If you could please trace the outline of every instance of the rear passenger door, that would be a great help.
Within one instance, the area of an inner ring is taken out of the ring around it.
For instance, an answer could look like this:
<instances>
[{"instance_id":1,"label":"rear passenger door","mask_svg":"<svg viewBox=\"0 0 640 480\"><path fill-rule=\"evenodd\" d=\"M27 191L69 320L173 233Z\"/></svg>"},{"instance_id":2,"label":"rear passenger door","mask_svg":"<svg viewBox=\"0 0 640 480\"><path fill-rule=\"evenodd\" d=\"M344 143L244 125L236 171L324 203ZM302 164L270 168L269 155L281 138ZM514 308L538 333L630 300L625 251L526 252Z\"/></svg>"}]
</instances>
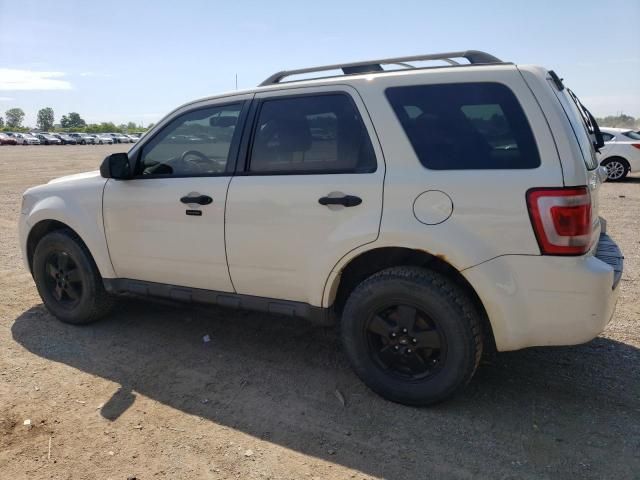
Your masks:
<instances>
[{"instance_id":1,"label":"rear passenger door","mask_svg":"<svg viewBox=\"0 0 640 480\"><path fill-rule=\"evenodd\" d=\"M385 165L370 122L360 98L352 88L345 86L324 87L289 89L257 94L252 109L252 127L245 141L244 166L231 181L227 202L226 221L226 247L231 278L237 293L303 302L320 306L325 282L332 268L341 257L351 250L377 238L382 210L383 184Z\"/></svg>"}]
</instances>

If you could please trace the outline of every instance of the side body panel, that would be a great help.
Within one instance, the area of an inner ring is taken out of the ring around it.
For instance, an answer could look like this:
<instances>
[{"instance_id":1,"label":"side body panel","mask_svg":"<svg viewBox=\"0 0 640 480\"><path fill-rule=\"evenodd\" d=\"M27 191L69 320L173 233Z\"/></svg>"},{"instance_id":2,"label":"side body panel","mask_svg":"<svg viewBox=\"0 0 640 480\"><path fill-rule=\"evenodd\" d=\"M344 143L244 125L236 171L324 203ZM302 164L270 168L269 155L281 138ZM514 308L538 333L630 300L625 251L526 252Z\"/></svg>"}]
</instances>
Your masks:
<instances>
[{"instance_id":1,"label":"side body panel","mask_svg":"<svg viewBox=\"0 0 640 480\"><path fill-rule=\"evenodd\" d=\"M90 251L103 278L114 278L115 274L109 256L104 233L102 211L102 198L103 188L106 181L97 171L89 174L78 175L69 179L30 189L24 194L24 209L21 213L20 226L20 241L27 268L26 245L29 232L34 225L41 221L48 220L56 220L69 226L80 236Z\"/></svg>"},{"instance_id":2,"label":"side body panel","mask_svg":"<svg viewBox=\"0 0 640 480\"><path fill-rule=\"evenodd\" d=\"M525 197L527 190L533 187L562 187L562 172L555 144L540 106L514 66L499 67L480 67L463 71L434 70L425 75L418 72L410 72L398 77L373 76L367 80L357 80L354 84L362 96L376 128L388 164L385 182L385 195L380 237L374 243L348 253L336 263L324 292L323 306L331 306L341 270L353 258L369 248L398 246L421 250L441 258L460 271L502 255L541 255L529 218ZM522 170L429 170L420 163L415 152L385 95L385 88L407 85L418 85L466 82L500 82L513 91L522 107L533 132L538 147L541 163L538 168ZM413 208L415 200L424 192L434 190L444 192L450 197L453 205L450 217L436 225L427 225L417 220Z\"/></svg>"},{"instance_id":3,"label":"side body panel","mask_svg":"<svg viewBox=\"0 0 640 480\"><path fill-rule=\"evenodd\" d=\"M225 209L228 187L232 177L237 151L233 146L239 142L245 116L241 114L229 149L228 158L229 172L205 176L153 176L122 180L109 179L105 188L103 206L105 229L110 255L117 277L222 292L234 292L227 265L225 242ZM192 104L174 112L163 120L159 129L144 137L129 153L130 160L136 161L142 148L166 125L174 119L189 111L234 103L245 102L245 107L253 97L252 93L218 98ZM204 195L213 199L212 203L204 205L183 203L180 198ZM197 152L199 147L197 143L192 146L184 147Z\"/></svg>"},{"instance_id":4,"label":"side body panel","mask_svg":"<svg viewBox=\"0 0 640 480\"><path fill-rule=\"evenodd\" d=\"M308 303L315 306L321 306L324 284L337 260L352 250L375 240L378 236L383 198L383 181L385 173L385 162L377 140L375 131L362 101L355 90L342 84L329 87L285 88L274 91L256 94L256 99L330 92L346 92L356 104L370 136L377 159L377 169L374 173L346 174L299 174L239 175L234 177L230 185L227 204L226 227L227 254L232 281L238 294L277 298ZM352 195L362 198L362 204L352 207L320 205L318 200L333 193L333 196Z\"/></svg>"},{"instance_id":5,"label":"side body panel","mask_svg":"<svg viewBox=\"0 0 640 480\"><path fill-rule=\"evenodd\" d=\"M157 178L120 181L109 180L104 191L104 211L105 229L110 255L117 277L222 291L234 291L229 278L225 254L224 235L224 213L227 188L231 177L202 177L198 178ZM189 206L181 203L180 198L194 193L213 197L213 203L203 206L197 205ZM187 215L186 210L202 212L200 216Z\"/></svg>"}]
</instances>

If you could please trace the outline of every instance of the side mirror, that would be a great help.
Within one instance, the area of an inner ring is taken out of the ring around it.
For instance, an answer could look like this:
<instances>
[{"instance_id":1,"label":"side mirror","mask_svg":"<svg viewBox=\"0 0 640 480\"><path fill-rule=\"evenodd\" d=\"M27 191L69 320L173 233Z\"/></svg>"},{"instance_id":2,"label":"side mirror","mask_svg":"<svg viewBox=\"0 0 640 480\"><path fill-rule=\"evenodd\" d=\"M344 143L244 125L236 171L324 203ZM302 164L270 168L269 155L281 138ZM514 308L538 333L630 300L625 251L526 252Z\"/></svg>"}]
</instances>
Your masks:
<instances>
[{"instance_id":1,"label":"side mirror","mask_svg":"<svg viewBox=\"0 0 640 480\"><path fill-rule=\"evenodd\" d=\"M133 174L128 154L124 152L117 152L119 153L114 153L106 157L103 161L100 168L100 173L102 177L123 180L132 178Z\"/></svg>"}]
</instances>

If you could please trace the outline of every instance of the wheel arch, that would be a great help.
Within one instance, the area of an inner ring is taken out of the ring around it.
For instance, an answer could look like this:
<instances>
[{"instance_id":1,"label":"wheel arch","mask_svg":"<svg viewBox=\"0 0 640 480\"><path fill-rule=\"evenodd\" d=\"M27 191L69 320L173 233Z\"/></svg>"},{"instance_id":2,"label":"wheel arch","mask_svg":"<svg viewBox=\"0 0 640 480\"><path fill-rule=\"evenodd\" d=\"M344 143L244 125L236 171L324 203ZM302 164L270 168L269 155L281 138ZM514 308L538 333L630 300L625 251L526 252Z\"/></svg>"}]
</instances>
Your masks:
<instances>
[{"instance_id":1,"label":"wheel arch","mask_svg":"<svg viewBox=\"0 0 640 480\"><path fill-rule=\"evenodd\" d=\"M612 155L608 157L599 162L601 166L602 166L609 161L614 159L622 161L627 167L629 170L630 168L630 162L625 158L619 155Z\"/></svg>"},{"instance_id":2,"label":"wheel arch","mask_svg":"<svg viewBox=\"0 0 640 480\"><path fill-rule=\"evenodd\" d=\"M71 232L74 236L86 249L101 275L104 276L100 269L93 251L77 230L66 223L62 221L54 219L43 219L34 224L29 231L26 240L26 250L27 260L30 272L33 273L33 259L36 247L41 240L49 233L60 230L65 230Z\"/></svg>"},{"instance_id":3,"label":"wheel arch","mask_svg":"<svg viewBox=\"0 0 640 480\"><path fill-rule=\"evenodd\" d=\"M435 255L423 250L404 247L378 247L360 253L352 258L343 266L338 274L329 279L325 288L326 304L330 306L336 314L340 314L348 297L355 287L368 277L387 268L401 266L417 266L435 271L447 277L468 294L482 319L482 325L489 350L495 351L495 343L492 329L487 312L480 298L473 287L463 275L441 255Z\"/></svg>"}]
</instances>

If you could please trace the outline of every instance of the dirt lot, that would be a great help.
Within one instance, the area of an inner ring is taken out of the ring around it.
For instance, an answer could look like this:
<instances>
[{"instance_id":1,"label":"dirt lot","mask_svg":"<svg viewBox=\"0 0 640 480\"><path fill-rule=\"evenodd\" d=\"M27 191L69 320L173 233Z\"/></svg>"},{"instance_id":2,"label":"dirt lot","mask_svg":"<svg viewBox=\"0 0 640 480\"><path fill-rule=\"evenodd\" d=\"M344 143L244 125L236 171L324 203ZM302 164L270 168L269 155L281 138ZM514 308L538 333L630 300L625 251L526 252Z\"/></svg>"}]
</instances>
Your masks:
<instances>
[{"instance_id":1,"label":"dirt lot","mask_svg":"<svg viewBox=\"0 0 640 480\"><path fill-rule=\"evenodd\" d=\"M603 188L601 214L609 219L609 230L627 255L616 317L603 334L593 342L577 347L534 349L498 355L483 362L469 388L452 402L428 410L390 404L368 391L350 371L334 332L263 314L126 301L113 317L87 328L64 325L47 314L20 259L16 226L22 190L55 177L96 168L106 154L126 146L19 147L0 147L0 478L138 479L253 478L259 479L354 478L537 478L640 478L640 175ZM201 341L204 334L212 336L209 344ZM337 398L336 389L343 395L345 405Z\"/></svg>"}]
</instances>

